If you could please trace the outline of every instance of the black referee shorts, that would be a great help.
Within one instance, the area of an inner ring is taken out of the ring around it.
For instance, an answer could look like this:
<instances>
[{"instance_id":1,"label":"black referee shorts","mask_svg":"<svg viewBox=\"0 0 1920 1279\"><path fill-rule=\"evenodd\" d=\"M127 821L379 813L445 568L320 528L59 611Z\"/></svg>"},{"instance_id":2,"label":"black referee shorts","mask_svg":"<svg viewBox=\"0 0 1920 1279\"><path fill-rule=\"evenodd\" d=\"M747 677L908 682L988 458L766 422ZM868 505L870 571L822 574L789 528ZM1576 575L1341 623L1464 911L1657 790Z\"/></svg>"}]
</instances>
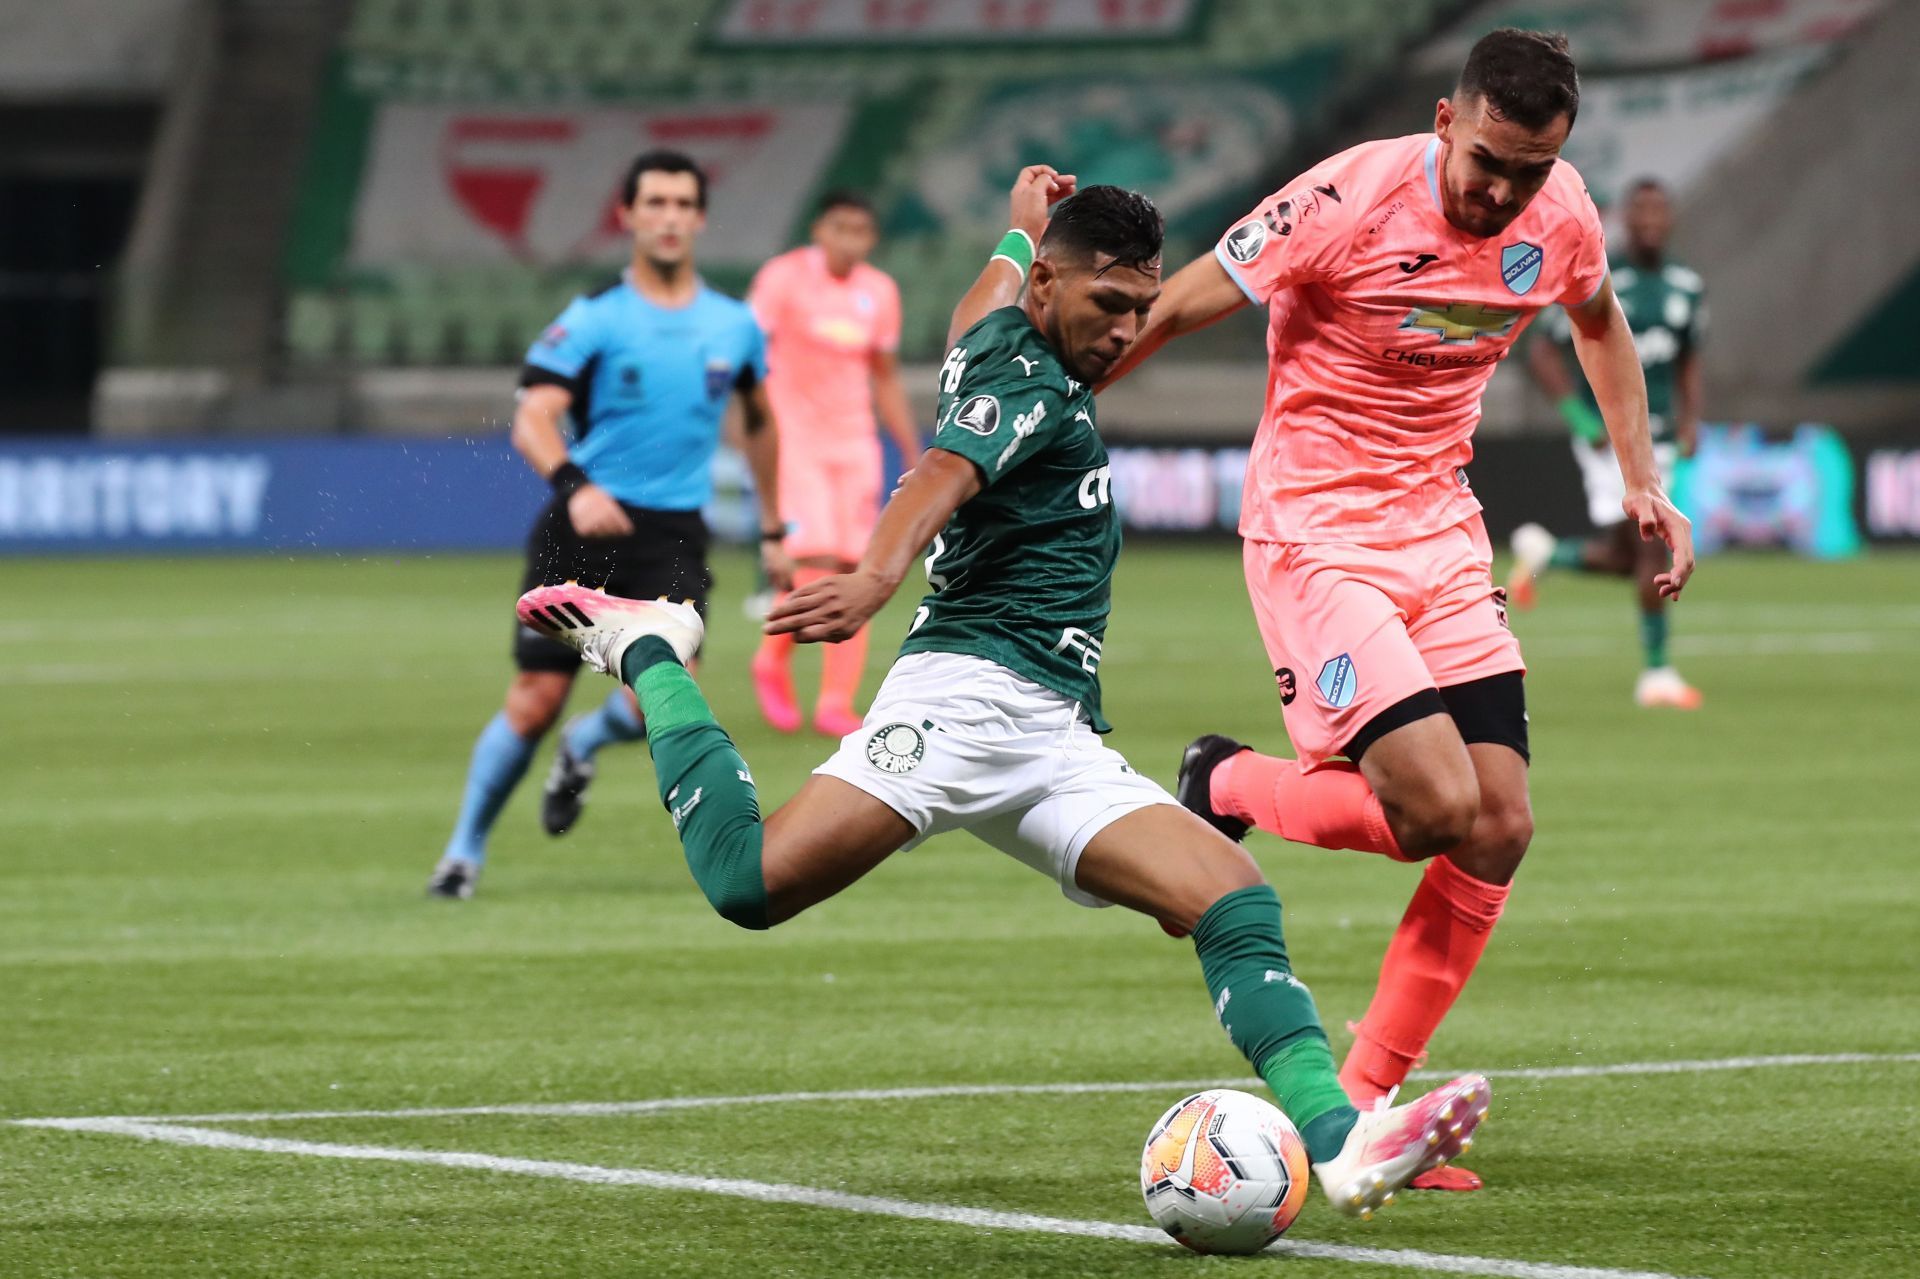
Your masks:
<instances>
[{"instance_id":1,"label":"black referee shorts","mask_svg":"<svg viewBox=\"0 0 1920 1279\"><path fill-rule=\"evenodd\" d=\"M706 560L710 534L698 511L663 511L621 504L636 529L632 535L618 538L583 538L574 530L563 499L555 498L544 508L532 526L527 545L527 561L519 592L572 581L626 598L692 600L704 618L713 578ZM534 630L516 625L513 651L519 671L574 674L582 660L573 649Z\"/></svg>"}]
</instances>

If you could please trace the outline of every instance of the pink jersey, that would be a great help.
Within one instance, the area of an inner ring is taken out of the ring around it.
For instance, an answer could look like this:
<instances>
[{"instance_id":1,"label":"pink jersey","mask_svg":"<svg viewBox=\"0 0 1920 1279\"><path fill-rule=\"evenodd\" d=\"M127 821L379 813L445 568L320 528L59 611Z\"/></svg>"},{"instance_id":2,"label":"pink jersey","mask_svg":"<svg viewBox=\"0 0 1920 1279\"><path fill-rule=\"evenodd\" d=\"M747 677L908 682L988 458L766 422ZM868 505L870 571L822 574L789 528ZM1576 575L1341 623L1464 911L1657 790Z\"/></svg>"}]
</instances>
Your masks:
<instances>
[{"instance_id":1,"label":"pink jersey","mask_svg":"<svg viewBox=\"0 0 1920 1279\"><path fill-rule=\"evenodd\" d=\"M1440 210L1439 139L1430 133L1365 144L1328 159L1279 191L1220 239L1215 255L1251 300L1269 309L1267 396L1246 479L1240 532L1247 539L1276 542L1344 542L1380 546L1409 541L1459 523L1481 509L1467 485L1466 470L1485 385L1534 315L1550 304L1581 304L1595 296L1607 273L1601 220L1575 169L1559 160L1545 186L1516 221L1499 235L1482 239L1454 229Z\"/></svg>"},{"instance_id":2,"label":"pink jersey","mask_svg":"<svg viewBox=\"0 0 1920 1279\"><path fill-rule=\"evenodd\" d=\"M769 394L784 448L809 455L840 456L876 446L871 388L872 356L897 350L902 322L898 289L889 275L862 262L844 280L833 276L819 247L803 247L771 259L758 272L747 299L768 339Z\"/></svg>"}]
</instances>

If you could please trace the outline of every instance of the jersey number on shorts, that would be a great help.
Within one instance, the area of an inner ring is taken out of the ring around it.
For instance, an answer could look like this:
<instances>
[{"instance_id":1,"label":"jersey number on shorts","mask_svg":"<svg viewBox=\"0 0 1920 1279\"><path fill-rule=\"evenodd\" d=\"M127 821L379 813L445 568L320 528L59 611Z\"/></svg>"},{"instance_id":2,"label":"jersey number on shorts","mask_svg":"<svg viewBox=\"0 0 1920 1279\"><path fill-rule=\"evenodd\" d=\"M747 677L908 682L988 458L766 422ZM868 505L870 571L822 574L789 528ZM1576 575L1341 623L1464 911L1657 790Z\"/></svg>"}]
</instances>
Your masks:
<instances>
[{"instance_id":1,"label":"jersey number on shorts","mask_svg":"<svg viewBox=\"0 0 1920 1279\"><path fill-rule=\"evenodd\" d=\"M942 380L941 387L943 394L952 395L957 391L966 366L968 351L963 348L955 348L949 354L941 370Z\"/></svg>"}]
</instances>

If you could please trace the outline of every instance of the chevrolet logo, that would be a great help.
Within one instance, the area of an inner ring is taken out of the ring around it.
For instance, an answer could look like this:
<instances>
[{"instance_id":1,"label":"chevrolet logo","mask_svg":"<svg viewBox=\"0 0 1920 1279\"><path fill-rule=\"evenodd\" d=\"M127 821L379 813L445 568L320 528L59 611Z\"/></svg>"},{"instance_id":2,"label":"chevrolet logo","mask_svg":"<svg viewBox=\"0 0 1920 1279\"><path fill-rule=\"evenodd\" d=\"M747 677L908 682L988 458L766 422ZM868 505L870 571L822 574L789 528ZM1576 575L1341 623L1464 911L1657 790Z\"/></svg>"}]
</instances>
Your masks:
<instances>
[{"instance_id":1,"label":"chevrolet logo","mask_svg":"<svg viewBox=\"0 0 1920 1279\"><path fill-rule=\"evenodd\" d=\"M1471 343L1484 333L1498 338L1511 331L1521 312L1488 307L1481 304L1453 303L1443 307L1433 306L1415 308L1400 325L1401 329L1420 329L1439 333L1442 342L1453 344Z\"/></svg>"}]
</instances>

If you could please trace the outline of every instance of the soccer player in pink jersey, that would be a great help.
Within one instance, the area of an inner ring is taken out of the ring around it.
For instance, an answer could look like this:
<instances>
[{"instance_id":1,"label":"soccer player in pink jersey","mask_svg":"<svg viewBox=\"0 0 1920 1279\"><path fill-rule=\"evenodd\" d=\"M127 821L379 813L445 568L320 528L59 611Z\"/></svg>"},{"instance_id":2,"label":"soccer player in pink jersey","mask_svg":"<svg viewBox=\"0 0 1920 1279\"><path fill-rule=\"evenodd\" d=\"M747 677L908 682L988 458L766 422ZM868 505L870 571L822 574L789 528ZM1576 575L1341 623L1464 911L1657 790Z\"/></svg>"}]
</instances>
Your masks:
<instances>
[{"instance_id":1,"label":"soccer player in pink jersey","mask_svg":"<svg viewBox=\"0 0 1920 1279\"><path fill-rule=\"evenodd\" d=\"M1182 756L1179 798L1233 838L1256 826L1297 842L1426 862L1425 872L1385 957L1376 992L1341 1070L1341 1083L1361 1106L1396 1089L1417 1062L1481 956L1532 835L1522 657L1491 574L1491 550L1466 471L1485 384L1534 315L1552 304L1568 309L1576 354L1595 394L1625 480L1624 516L1673 553L1657 589L1675 599L1693 571L1690 525L1662 492L1650 442L1646 390L1629 328L1610 286L1600 220L1577 172L1558 156L1578 112L1578 77L1563 36L1503 28L1475 44L1452 96L1437 103L1433 133L1363 144L1311 168L1231 228L1210 255L1179 271L1110 382L1169 341L1252 303L1267 309L1270 374L1248 474L1240 529L1249 588L1297 759L1266 756L1218 734L1197 739ZM1443 1168L1416 1184L1473 1190L1474 1175Z\"/></svg>"},{"instance_id":2,"label":"soccer player in pink jersey","mask_svg":"<svg viewBox=\"0 0 1920 1279\"><path fill-rule=\"evenodd\" d=\"M878 516L883 469L874 406L909 466L921 448L897 362L902 310L893 278L866 262L879 237L872 205L854 192L833 192L823 199L811 231L811 244L774 258L763 266L752 284L748 300L769 340L768 392L783 433L778 497L798 587L852 569L861 561ZM868 633L864 627L848 639L823 646L821 685L812 720L818 733L837 738L857 730L863 721L853 705L865 664ZM762 716L780 732L796 732L803 722L791 674L792 634L767 635L751 666Z\"/></svg>"}]
</instances>

